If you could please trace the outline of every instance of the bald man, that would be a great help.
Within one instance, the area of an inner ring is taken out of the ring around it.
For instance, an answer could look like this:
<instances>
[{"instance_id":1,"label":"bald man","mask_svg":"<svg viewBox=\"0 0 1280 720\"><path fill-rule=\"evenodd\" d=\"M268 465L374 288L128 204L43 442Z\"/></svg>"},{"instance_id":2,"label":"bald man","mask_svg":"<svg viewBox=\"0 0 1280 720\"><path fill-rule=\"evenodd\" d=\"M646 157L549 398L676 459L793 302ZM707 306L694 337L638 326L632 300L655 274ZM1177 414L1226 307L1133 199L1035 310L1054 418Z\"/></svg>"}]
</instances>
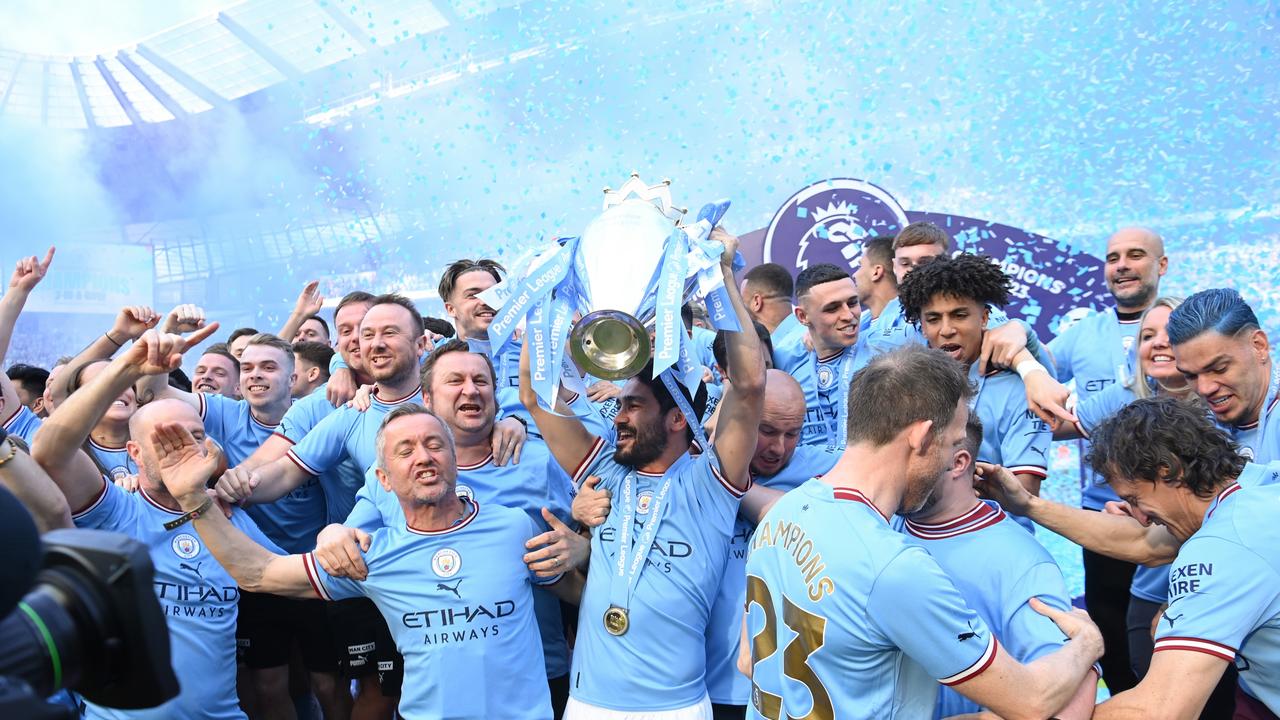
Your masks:
<instances>
[{"instance_id":1,"label":"bald man","mask_svg":"<svg viewBox=\"0 0 1280 720\"><path fill-rule=\"evenodd\" d=\"M131 418L127 451L139 467L139 492L130 494L105 478L81 448L90 431L119 395L144 376L166 374L181 363L181 354L218 328L216 322L186 338L150 330L59 406L39 431L32 455L65 494L77 527L120 532L146 545L155 568L153 587L166 617L173 665L182 687L178 696L158 708L142 710L113 710L87 704L86 717L124 719L197 717L224 720L243 719L236 695L236 631L239 591L236 582L206 549L175 498L166 489L159 474L156 448L151 443L152 431L158 423L177 423L202 442L206 432L197 410L181 400L158 400L141 407ZM230 522L257 541L275 548L243 511L233 509Z\"/></svg>"},{"instance_id":2,"label":"bald man","mask_svg":"<svg viewBox=\"0 0 1280 720\"><path fill-rule=\"evenodd\" d=\"M1080 403L1114 383L1127 381L1136 370L1133 351L1141 317L1159 295L1159 281L1169 267L1162 238L1151 229L1129 226L1118 231L1108 239L1103 277L1115 306L1087 316L1060 334L1048 344L1056 362L1059 382L1074 380ZM1134 565L1084 550L1085 596L1090 615L1102 631L1107 651L1101 661L1104 679L1113 694L1130 689L1138 681L1128 648L1128 627L1144 629L1135 636L1150 638L1146 629L1164 597L1168 569L1138 568L1136 575ZM1088 467L1082 467L1082 504L1085 509L1102 510L1107 502L1119 499ZM1082 445L1082 458L1089 446ZM1146 670L1140 660L1137 670Z\"/></svg>"}]
</instances>

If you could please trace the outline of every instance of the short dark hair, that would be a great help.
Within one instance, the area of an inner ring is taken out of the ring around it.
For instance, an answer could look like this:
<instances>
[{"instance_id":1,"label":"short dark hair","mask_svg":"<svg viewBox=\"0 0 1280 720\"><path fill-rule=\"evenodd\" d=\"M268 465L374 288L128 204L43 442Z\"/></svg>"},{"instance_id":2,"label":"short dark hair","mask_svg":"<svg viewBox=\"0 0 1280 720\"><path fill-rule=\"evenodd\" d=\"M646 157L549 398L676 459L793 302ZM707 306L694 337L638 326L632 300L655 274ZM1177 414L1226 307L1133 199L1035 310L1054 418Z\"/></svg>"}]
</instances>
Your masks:
<instances>
[{"instance_id":1,"label":"short dark hair","mask_svg":"<svg viewBox=\"0 0 1280 720\"><path fill-rule=\"evenodd\" d=\"M375 296L370 293L359 290L355 290L344 295L335 308L335 318L337 312L339 312L347 305L359 303L371 303Z\"/></svg>"},{"instance_id":2,"label":"short dark hair","mask_svg":"<svg viewBox=\"0 0 1280 720\"><path fill-rule=\"evenodd\" d=\"M424 317L423 320L424 331L429 332L448 338L453 338L456 332L452 324L446 320L435 317Z\"/></svg>"},{"instance_id":3,"label":"short dark hair","mask_svg":"<svg viewBox=\"0 0 1280 720\"><path fill-rule=\"evenodd\" d=\"M36 366L16 362L5 371L11 381L22 383L25 390L35 395L43 393L49 377L49 371Z\"/></svg>"},{"instance_id":4,"label":"short dark hair","mask_svg":"<svg viewBox=\"0 0 1280 720\"><path fill-rule=\"evenodd\" d=\"M471 353L483 358L490 372L491 380L495 387L496 394L496 372L490 357L484 353L473 353L467 342L457 339L451 339L440 344L428 355L421 368L421 384L426 393L430 393L432 378L435 366L441 357L448 354L461 352L466 353Z\"/></svg>"},{"instance_id":5,"label":"short dark hair","mask_svg":"<svg viewBox=\"0 0 1280 720\"><path fill-rule=\"evenodd\" d=\"M331 337L330 327L324 319L318 315L311 315L304 319L303 324L307 321L314 320L320 323L324 329L324 333L326 337Z\"/></svg>"},{"instance_id":6,"label":"short dark hair","mask_svg":"<svg viewBox=\"0 0 1280 720\"><path fill-rule=\"evenodd\" d=\"M878 235L865 240L863 244L862 263L879 264L890 270L885 274L888 281L896 284L896 277L891 269L894 257L894 236L888 235Z\"/></svg>"},{"instance_id":7,"label":"short dark hair","mask_svg":"<svg viewBox=\"0 0 1280 720\"><path fill-rule=\"evenodd\" d=\"M868 442L877 447L886 445L911 424L922 421L933 421L930 435L935 435L950 423L959 403L971 397L973 390L963 366L945 353L913 344L879 356L855 374L850 384L847 421L849 444Z\"/></svg>"},{"instance_id":8,"label":"short dark hair","mask_svg":"<svg viewBox=\"0 0 1280 720\"><path fill-rule=\"evenodd\" d=\"M972 299L987 307L1001 307L1008 302L1011 284L1007 274L989 257L965 253L952 257L943 256L912 271L903 281L899 288L899 297L905 317L912 324L919 325L921 312L938 295Z\"/></svg>"},{"instance_id":9,"label":"short dark hair","mask_svg":"<svg viewBox=\"0 0 1280 720\"><path fill-rule=\"evenodd\" d=\"M239 375L239 360L232 354L228 343L214 343L204 349L201 355L210 354L220 355L233 363L235 374Z\"/></svg>"},{"instance_id":10,"label":"short dark hair","mask_svg":"<svg viewBox=\"0 0 1280 720\"><path fill-rule=\"evenodd\" d=\"M258 333L251 337L245 348L252 346L260 346L273 348L279 351L284 355L289 366L293 367L295 360L292 344L289 342L271 333Z\"/></svg>"},{"instance_id":11,"label":"short dark hair","mask_svg":"<svg viewBox=\"0 0 1280 720\"><path fill-rule=\"evenodd\" d=\"M964 447L970 454L972 459L971 462L976 462L982 445L984 434L984 427L979 415L975 412L971 412L966 423L966 437Z\"/></svg>"},{"instance_id":12,"label":"short dark hair","mask_svg":"<svg viewBox=\"0 0 1280 720\"><path fill-rule=\"evenodd\" d=\"M422 317L415 304L408 298L403 295L396 293L385 293L374 297L370 301L370 307L385 304L397 305L406 309L411 315L412 320L410 324L410 328L417 328L420 334L423 326Z\"/></svg>"},{"instance_id":13,"label":"short dark hair","mask_svg":"<svg viewBox=\"0 0 1280 720\"><path fill-rule=\"evenodd\" d=\"M671 409L679 407L671 395L661 377L654 378L652 360L650 360L635 378L650 389L659 405L660 415L666 415ZM705 415L708 394L705 384L700 383L696 395L691 396L688 389L682 383L677 380L676 384L682 394L692 407L694 416L692 421L696 423ZM686 429L687 441L692 442L695 438L692 427Z\"/></svg>"},{"instance_id":14,"label":"short dark hair","mask_svg":"<svg viewBox=\"0 0 1280 720\"><path fill-rule=\"evenodd\" d=\"M918 221L906 225L894 238L892 245L894 250L904 247L933 244L938 245L943 248L944 252L950 252L952 245L952 237L935 224L927 221Z\"/></svg>"},{"instance_id":15,"label":"short dark hair","mask_svg":"<svg viewBox=\"0 0 1280 720\"><path fill-rule=\"evenodd\" d=\"M253 328L246 327L242 327L232 331L225 343L228 347L238 339L245 336L250 336L259 334L259 331Z\"/></svg>"},{"instance_id":16,"label":"short dark hair","mask_svg":"<svg viewBox=\"0 0 1280 720\"><path fill-rule=\"evenodd\" d=\"M1239 476L1247 460L1239 454L1239 446L1207 417L1203 407L1184 400L1159 396L1136 400L1096 426L1090 433L1091 447L1086 457L1094 471L1105 478L1187 486L1198 498L1212 497L1225 482Z\"/></svg>"},{"instance_id":17,"label":"short dark hair","mask_svg":"<svg viewBox=\"0 0 1280 720\"><path fill-rule=\"evenodd\" d=\"M477 260L465 259L460 259L449 265L443 274L438 286L438 292L442 302L449 302L459 277L467 272L476 271L484 271L491 275L496 282L501 282L506 271L503 265L492 259L481 259Z\"/></svg>"},{"instance_id":18,"label":"short dark hair","mask_svg":"<svg viewBox=\"0 0 1280 720\"><path fill-rule=\"evenodd\" d=\"M1226 337L1231 337L1240 333L1261 329L1255 313L1236 290L1228 288L1215 288L1200 291L1185 299L1170 315L1167 326L1167 331L1171 345L1179 345L1189 341L1208 331L1214 331Z\"/></svg>"},{"instance_id":19,"label":"short dark hair","mask_svg":"<svg viewBox=\"0 0 1280 720\"><path fill-rule=\"evenodd\" d=\"M775 296L790 299L795 292L794 281L790 272L780 264L774 263L763 263L752 268L743 275L744 280L767 295Z\"/></svg>"},{"instance_id":20,"label":"short dark hair","mask_svg":"<svg viewBox=\"0 0 1280 720\"><path fill-rule=\"evenodd\" d=\"M716 334L712 346L713 356L718 367L726 374L731 374L727 350L727 335L729 331L719 330ZM765 347L767 354L771 357L773 353L773 345L768 328L758 321L753 321L754 329L760 341Z\"/></svg>"},{"instance_id":21,"label":"short dark hair","mask_svg":"<svg viewBox=\"0 0 1280 720\"><path fill-rule=\"evenodd\" d=\"M801 271L798 275L795 282L795 293L797 298L807 295L813 286L852 277L847 271L833 264L827 263L820 263L809 267Z\"/></svg>"},{"instance_id":22,"label":"short dark hair","mask_svg":"<svg viewBox=\"0 0 1280 720\"><path fill-rule=\"evenodd\" d=\"M329 377L329 365L335 352L333 348L326 343L311 341L300 341L292 344L293 354L321 369L323 378Z\"/></svg>"}]
</instances>

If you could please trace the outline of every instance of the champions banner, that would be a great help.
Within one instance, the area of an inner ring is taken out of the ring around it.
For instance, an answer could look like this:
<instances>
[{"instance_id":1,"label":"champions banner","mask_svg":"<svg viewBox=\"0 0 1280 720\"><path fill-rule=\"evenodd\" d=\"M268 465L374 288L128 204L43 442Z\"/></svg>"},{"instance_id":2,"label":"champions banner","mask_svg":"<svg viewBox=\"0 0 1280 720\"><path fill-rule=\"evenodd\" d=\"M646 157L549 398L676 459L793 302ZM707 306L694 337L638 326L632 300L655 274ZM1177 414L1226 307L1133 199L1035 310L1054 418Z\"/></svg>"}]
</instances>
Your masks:
<instances>
[{"instance_id":1,"label":"champions banner","mask_svg":"<svg viewBox=\"0 0 1280 720\"><path fill-rule=\"evenodd\" d=\"M992 256L1012 280L1011 302L1005 309L1009 317L1022 319L1032 325L1043 340L1055 337L1063 320L1074 321L1092 309L1101 309L1111 304L1102 273L1103 261L1092 255L1074 250L1063 241L991 221L941 213L904 210L889 192L869 182L848 178L837 178L819 181L797 192L781 205L768 227L741 236L741 250L749 266L762 262L776 262L796 274L812 265L829 262L852 272L859 264L863 240L879 234L893 235L910 222L929 221L937 225L954 238L954 251Z\"/></svg>"}]
</instances>

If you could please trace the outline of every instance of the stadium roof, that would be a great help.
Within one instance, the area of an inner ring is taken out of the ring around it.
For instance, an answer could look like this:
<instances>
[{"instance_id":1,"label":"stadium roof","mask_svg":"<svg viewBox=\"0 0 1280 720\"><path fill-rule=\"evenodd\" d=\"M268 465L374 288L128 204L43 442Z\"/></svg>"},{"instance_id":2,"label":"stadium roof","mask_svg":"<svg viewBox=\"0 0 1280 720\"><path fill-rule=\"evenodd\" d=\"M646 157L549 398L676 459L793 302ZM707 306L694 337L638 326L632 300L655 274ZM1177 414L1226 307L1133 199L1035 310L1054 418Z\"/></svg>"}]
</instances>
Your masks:
<instances>
[{"instance_id":1,"label":"stadium roof","mask_svg":"<svg viewBox=\"0 0 1280 720\"><path fill-rule=\"evenodd\" d=\"M124 48L87 56L50 56L0 49L0 118L17 118L49 127L87 129L160 122L200 112L402 40L436 31L453 23L514 2L429 2L425 0L249 0L176 26Z\"/></svg>"}]
</instances>

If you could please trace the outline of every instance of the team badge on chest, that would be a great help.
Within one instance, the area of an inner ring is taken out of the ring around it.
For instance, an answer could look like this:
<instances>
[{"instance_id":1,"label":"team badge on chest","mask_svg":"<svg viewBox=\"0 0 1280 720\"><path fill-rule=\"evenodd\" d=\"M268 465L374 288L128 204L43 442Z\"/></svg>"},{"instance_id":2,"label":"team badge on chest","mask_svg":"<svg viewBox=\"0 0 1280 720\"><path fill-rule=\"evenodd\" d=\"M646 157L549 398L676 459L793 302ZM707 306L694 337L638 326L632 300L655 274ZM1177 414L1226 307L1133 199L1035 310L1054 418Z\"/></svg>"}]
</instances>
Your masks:
<instances>
[{"instance_id":1,"label":"team badge on chest","mask_svg":"<svg viewBox=\"0 0 1280 720\"><path fill-rule=\"evenodd\" d=\"M835 386L835 371L828 365L820 364L817 369L817 383L820 390L828 390Z\"/></svg>"},{"instance_id":2,"label":"team badge on chest","mask_svg":"<svg viewBox=\"0 0 1280 720\"><path fill-rule=\"evenodd\" d=\"M436 552L432 559L432 569L439 577L446 578L454 576L460 570L461 560L459 553L451 548L444 548Z\"/></svg>"},{"instance_id":3,"label":"team badge on chest","mask_svg":"<svg viewBox=\"0 0 1280 720\"><path fill-rule=\"evenodd\" d=\"M638 495L636 513L639 515L647 515L649 512L652 504L653 496L652 491L643 491Z\"/></svg>"},{"instance_id":4,"label":"team badge on chest","mask_svg":"<svg viewBox=\"0 0 1280 720\"><path fill-rule=\"evenodd\" d=\"M173 550L176 555L183 559L191 559L199 554L201 547L196 537L187 533L181 533L173 538L171 545Z\"/></svg>"}]
</instances>

